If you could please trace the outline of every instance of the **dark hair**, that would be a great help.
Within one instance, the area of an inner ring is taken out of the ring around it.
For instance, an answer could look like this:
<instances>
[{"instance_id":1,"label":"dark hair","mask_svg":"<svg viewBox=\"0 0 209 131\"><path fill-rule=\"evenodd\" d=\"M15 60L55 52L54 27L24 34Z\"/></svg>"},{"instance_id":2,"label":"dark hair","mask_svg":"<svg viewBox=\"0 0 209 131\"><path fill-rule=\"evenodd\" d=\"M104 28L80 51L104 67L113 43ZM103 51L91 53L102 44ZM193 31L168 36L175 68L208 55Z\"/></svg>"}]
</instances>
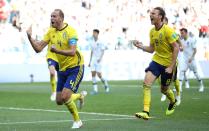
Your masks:
<instances>
[{"instance_id":1,"label":"dark hair","mask_svg":"<svg viewBox=\"0 0 209 131\"><path fill-rule=\"evenodd\" d=\"M59 16L64 19L64 14L62 10L60 9L56 9L53 11L58 11L59 12Z\"/></svg>"},{"instance_id":2,"label":"dark hair","mask_svg":"<svg viewBox=\"0 0 209 131\"><path fill-rule=\"evenodd\" d=\"M98 29L94 29L93 32L97 32L99 35L99 30Z\"/></svg>"},{"instance_id":3,"label":"dark hair","mask_svg":"<svg viewBox=\"0 0 209 131\"><path fill-rule=\"evenodd\" d=\"M164 19L167 23L168 21L168 19L165 15Z\"/></svg>"},{"instance_id":4,"label":"dark hair","mask_svg":"<svg viewBox=\"0 0 209 131\"><path fill-rule=\"evenodd\" d=\"M189 31L185 28L181 28L180 31L183 31L187 33Z\"/></svg>"},{"instance_id":5,"label":"dark hair","mask_svg":"<svg viewBox=\"0 0 209 131\"><path fill-rule=\"evenodd\" d=\"M161 15L162 16L161 21L163 21L165 16L166 16L166 14L163 8L161 7L155 7L154 9L159 11L159 15Z\"/></svg>"}]
</instances>

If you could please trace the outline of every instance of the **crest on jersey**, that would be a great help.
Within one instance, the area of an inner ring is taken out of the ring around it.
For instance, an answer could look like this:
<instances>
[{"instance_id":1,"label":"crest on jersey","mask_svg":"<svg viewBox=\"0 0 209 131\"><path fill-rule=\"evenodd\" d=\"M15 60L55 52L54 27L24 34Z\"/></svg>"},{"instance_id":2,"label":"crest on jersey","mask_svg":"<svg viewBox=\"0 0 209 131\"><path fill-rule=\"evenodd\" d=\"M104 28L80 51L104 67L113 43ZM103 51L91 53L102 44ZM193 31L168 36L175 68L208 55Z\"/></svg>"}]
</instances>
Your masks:
<instances>
[{"instance_id":1,"label":"crest on jersey","mask_svg":"<svg viewBox=\"0 0 209 131\"><path fill-rule=\"evenodd\" d=\"M159 39L162 39L162 33L159 34Z\"/></svg>"},{"instance_id":2,"label":"crest on jersey","mask_svg":"<svg viewBox=\"0 0 209 131\"><path fill-rule=\"evenodd\" d=\"M172 36L173 39L177 39L177 34L175 33L173 33Z\"/></svg>"},{"instance_id":3,"label":"crest on jersey","mask_svg":"<svg viewBox=\"0 0 209 131\"><path fill-rule=\"evenodd\" d=\"M62 35L63 39L67 39L67 33L65 31Z\"/></svg>"}]
</instances>

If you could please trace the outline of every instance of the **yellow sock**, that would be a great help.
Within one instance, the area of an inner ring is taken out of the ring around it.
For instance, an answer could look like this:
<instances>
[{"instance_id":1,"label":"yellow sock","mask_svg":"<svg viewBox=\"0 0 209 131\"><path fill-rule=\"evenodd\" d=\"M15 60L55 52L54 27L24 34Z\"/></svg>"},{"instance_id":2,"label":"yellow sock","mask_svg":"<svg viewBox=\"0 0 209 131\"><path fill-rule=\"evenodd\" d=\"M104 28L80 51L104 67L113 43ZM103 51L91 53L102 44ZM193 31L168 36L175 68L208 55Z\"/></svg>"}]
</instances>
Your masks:
<instances>
[{"instance_id":1,"label":"yellow sock","mask_svg":"<svg viewBox=\"0 0 209 131\"><path fill-rule=\"evenodd\" d=\"M51 88L52 92L56 92L56 81L55 76L51 76L50 78Z\"/></svg>"},{"instance_id":2,"label":"yellow sock","mask_svg":"<svg viewBox=\"0 0 209 131\"><path fill-rule=\"evenodd\" d=\"M66 105L68 109L71 113L73 117L74 121L78 121L81 119L79 117L77 108L74 102L74 100L73 102L70 98L65 104Z\"/></svg>"},{"instance_id":3,"label":"yellow sock","mask_svg":"<svg viewBox=\"0 0 209 131\"><path fill-rule=\"evenodd\" d=\"M151 87L144 84L143 87L144 103L144 111L149 112L150 108L151 98Z\"/></svg>"},{"instance_id":4,"label":"yellow sock","mask_svg":"<svg viewBox=\"0 0 209 131\"><path fill-rule=\"evenodd\" d=\"M171 103L174 103L175 101L175 97L173 91L170 89L169 88L166 92L166 95L168 99L169 99Z\"/></svg>"},{"instance_id":5,"label":"yellow sock","mask_svg":"<svg viewBox=\"0 0 209 131\"><path fill-rule=\"evenodd\" d=\"M180 96L180 83L178 79L177 80L176 79L174 83L177 95L178 96Z\"/></svg>"},{"instance_id":6,"label":"yellow sock","mask_svg":"<svg viewBox=\"0 0 209 131\"><path fill-rule=\"evenodd\" d=\"M71 100L74 101L80 98L81 96L81 94L79 93L75 93L71 95Z\"/></svg>"}]
</instances>

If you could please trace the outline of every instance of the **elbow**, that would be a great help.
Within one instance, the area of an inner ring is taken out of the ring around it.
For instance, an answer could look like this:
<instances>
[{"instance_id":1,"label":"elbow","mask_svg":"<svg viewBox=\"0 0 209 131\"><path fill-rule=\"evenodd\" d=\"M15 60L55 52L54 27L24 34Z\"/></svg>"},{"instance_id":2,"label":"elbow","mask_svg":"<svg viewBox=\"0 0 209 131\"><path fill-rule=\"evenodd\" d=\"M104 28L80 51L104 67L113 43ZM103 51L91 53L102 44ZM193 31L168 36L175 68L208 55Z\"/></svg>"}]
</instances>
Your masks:
<instances>
[{"instance_id":1,"label":"elbow","mask_svg":"<svg viewBox=\"0 0 209 131\"><path fill-rule=\"evenodd\" d=\"M39 53L43 50L39 49L35 49L36 54L37 53Z\"/></svg>"},{"instance_id":2,"label":"elbow","mask_svg":"<svg viewBox=\"0 0 209 131\"><path fill-rule=\"evenodd\" d=\"M75 56L76 52L76 50L74 50L66 54L66 56Z\"/></svg>"},{"instance_id":3,"label":"elbow","mask_svg":"<svg viewBox=\"0 0 209 131\"><path fill-rule=\"evenodd\" d=\"M76 50L74 50L73 52L72 50L71 56L75 56L76 52Z\"/></svg>"},{"instance_id":4,"label":"elbow","mask_svg":"<svg viewBox=\"0 0 209 131\"><path fill-rule=\"evenodd\" d=\"M149 52L152 53L155 51L153 50L151 51Z\"/></svg>"}]
</instances>

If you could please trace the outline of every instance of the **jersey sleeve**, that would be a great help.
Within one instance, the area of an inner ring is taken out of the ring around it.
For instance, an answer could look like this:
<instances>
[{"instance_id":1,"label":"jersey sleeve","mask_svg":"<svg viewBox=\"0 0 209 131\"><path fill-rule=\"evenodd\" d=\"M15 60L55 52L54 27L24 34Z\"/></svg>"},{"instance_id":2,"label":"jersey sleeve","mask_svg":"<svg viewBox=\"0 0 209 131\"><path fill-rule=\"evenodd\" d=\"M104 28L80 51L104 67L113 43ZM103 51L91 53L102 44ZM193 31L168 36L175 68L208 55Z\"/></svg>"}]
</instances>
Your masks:
<instances>
[{"instance_id":1,"label":"jersey sleeve","mask_svg":"<svg viewBox=\"0 0 209 131\"><path fill-rule=\"evenodd\" d=\"M70 39L74 39L78 40L78 38L77 31L73 28L71 27L69 31L69 41Z\"/></svg>"},{"instance_id":2,"label":"jersey sleeve","mask_svg":"<svg viewBox=\"0 0 209 131\"><path fill-rule=\"evenodd\" d=\"M166 31L166 38L167 40L170 44L178 40L179 38L179 37L175 31L171 28L167 26Z\"/></svg>"}]
</instances>

